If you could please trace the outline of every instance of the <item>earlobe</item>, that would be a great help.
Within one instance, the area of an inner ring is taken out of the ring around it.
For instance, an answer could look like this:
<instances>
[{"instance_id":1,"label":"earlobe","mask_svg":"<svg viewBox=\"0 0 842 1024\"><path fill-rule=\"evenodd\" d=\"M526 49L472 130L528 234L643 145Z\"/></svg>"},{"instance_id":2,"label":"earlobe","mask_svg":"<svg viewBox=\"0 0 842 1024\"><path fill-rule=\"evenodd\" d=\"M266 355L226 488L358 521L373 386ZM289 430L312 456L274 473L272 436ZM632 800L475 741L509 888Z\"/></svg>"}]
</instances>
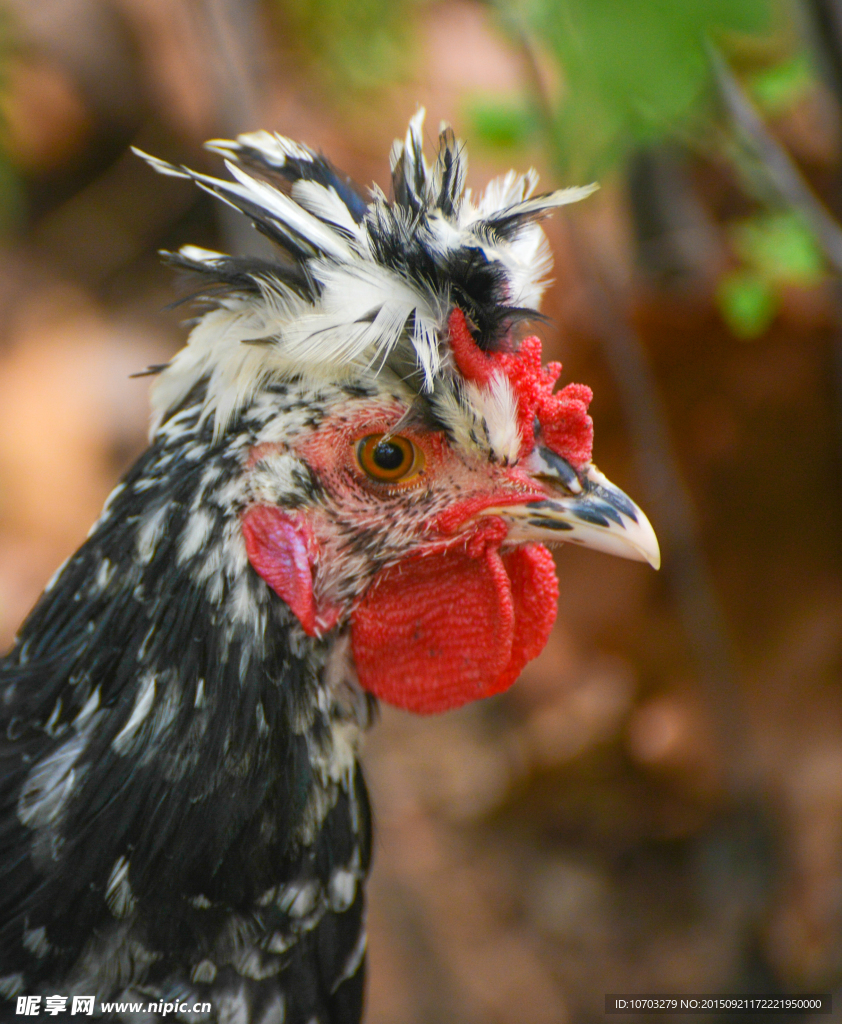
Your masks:
<instances>
[{"instance_id":1,"label":"earlobe","mask_svg":"<svg viewBox=\"0 0 842 1024\"><path fill-rule=\"evenodd\" d=\"M288 606L298 619L306 634L313 637L317 631L316 607L313 590L313 569L310 553L315 546L310 527L303 518L291 516L275 506L257 505L247 510L241 520L248 558L253 568Z\"/></svg>"}]
</instances>

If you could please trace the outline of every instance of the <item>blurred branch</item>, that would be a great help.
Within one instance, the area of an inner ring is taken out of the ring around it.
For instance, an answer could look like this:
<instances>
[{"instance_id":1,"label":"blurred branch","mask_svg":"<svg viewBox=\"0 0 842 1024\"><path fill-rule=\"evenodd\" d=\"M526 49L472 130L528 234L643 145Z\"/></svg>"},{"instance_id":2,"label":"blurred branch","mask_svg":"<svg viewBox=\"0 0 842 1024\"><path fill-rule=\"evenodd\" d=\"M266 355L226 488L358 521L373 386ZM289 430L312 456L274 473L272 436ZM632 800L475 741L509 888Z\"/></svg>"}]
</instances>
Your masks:
<instances>
[{"instance_id":1,"label":"blurred branch","mask_svg":"<svg viewBox=\"0 0 842 1024\"><path fill-rule=\"evenodd\" d=\"M619 393L625 419L630 431L634 463L666 553L665 565L698 670L708 692L717 738L725 763L723 773L726 786L734 795L745 786L745 715L736 682L733 653L725 619L703 551L692 504L671 440L666 411L641 338L631 325L608 269L608 261L571 219L568 226L574 237L573 250L581 255L590 308L598 326L603 351ZM520 38L547 129L546 136L552 139L553 107L545 88L534 46L526 32Z\"/></svg>"},{"instance_id":2,"label":"blurred branch","mask_svg":"<svg viewBox=\"0 0 842 1024\"><path fill-rule=\"evenodd\" d=\"M193 8L194 14L203 20L210 53L213 57L212 67L217 103L218 130L226 134L234 134L258 127L260 107L258 81L258 71L262 56L259 45L260 31L256 0L206 0L202 5Z\"/></svg>"},{"instance_id":3,"label":"blurred branch","mask_svg":"<svg viewBox=\"0 0 842 1024\"><path fill-rule=\"evenodd\" d=\"M838 0L803 0L802 6L807 38L836 106L837 124L837 136L842 119L842 2ZM837 319L834 341L834 373L836 408L837 443L842 449L842 281L837 281L835 292ZM837 210L839 207L839 185L837 180Z\"/></svg>"},{"instance_id":4,"label":"blurred branch","mask_svg":"<svg viewBox=\"0 0 842 1024\"><path fill-rule=\"evenodd\" d=\"M607 259L571 221L575 250L581 255L590 308L597 324L603 352L619 393L625 420L628 426L635 469L665 552L664 571L668 576L698 671L708 693L720 750L725 761L723 774L726 787L734 794L745 785L745 714L736 681L734 657L725 616L703 550L693 504L671 441L666 411L642 338L631 325L609 271Z\"/></svg>"},{"instance_id":5,"label":"blurred branch","mask_svg":"<svg viewBox=\"0 0 842 1024\"><path fill-rule=\"evenodd\" d=\"M784 147L774 137L719 52L711 46L709 52L714 75L727 110L742 141L760 162L767 178L785 203L799 213L810 227L827 258L837 272L842 275L842 228L829 211L812 190L794 161Z\"/></svg>"},{"instance_id":6,"label":"blurred branch","mask_svg":"<svg viewBox=\"0 0 842 1024\"><path fill-rule=\"evenodd\" d=\"M207 62L212 71L211 78L216 110L215 132L228 138L261 126L261 100L259 84L259 70L264 57L261 46L261 23L257 0L206 0L198 4L192 0L190 8L197 29L196 34L202 41ZM236 211L220 203L215 214L225 246L229 251L269 257L273 254L273 247Z\"/></svg>"},{"instance_id":7,"label":"blurred branch","mask_svg":"<svg viewBox=\"0 0 842 1024\"><path fill-rule=\"evenodd\" d=\"M837 0L803 0L802 5L809 44L816 57L823 76L838 102L842 104L842 4Z\"/></svg>"},{"instance_id":8,"label":"blurred branch","mask_svg":"<svg viewBox=\"0 0 842 1024\"><path fill-rule=\"evenodd\" d=\"M708 292L721 269L723 260L721 243L710 213L699 197L687 168L686 156L677 145L660 144L642 149L632 154L627 171L627 186L635 237L637 262L660 289L676 291L702 287Z\"/></svg>"},{"instance_id":9,"label":"blurred branch","mask_svg":"<svg viewBox=\"0 0 842 1024\"><path fill-rule=\"evenodd\" d=\"M785 203L799 214L810 228L826 258L838 275L835 289L838 324L834 348L837 409L841 407L842 385L842 226L814 193L790 155L772 134L720 54L711 47L710 57L721 95L733 122L744 143L756 156L768 181ZM810 33L821 63L825 68L837 106L837 115L842 117L842 6L834 0L813 0L806 5L807 17L813 19ZM838 429L842 439L842 415L837 413Z\"/></svg>"}]
</instances>

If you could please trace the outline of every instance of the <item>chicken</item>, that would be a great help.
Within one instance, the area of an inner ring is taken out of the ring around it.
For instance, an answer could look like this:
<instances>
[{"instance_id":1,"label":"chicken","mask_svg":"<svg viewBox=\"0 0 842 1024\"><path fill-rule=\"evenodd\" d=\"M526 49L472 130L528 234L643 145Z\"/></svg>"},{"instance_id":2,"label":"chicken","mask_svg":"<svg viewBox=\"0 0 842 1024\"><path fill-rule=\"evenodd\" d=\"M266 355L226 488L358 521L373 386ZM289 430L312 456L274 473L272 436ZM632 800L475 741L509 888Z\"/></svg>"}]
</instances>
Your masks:
<instances>
[{"instance_id":1,"label":"chicken","mask_svg":"<svg viewBox=\"0 0 842 1024\"><path fill-rule=\"evenodd\" d=\"M465 149L445 130L434 165L424 162L421 111L392 151L393 198L374 188L368 202L330 163L305 146L263 131L208 145L226 159L227 181L147 158L158 172L187 178L244 214L278 247L275 260L231 256L187 245L165 259L198 275L202 309L185 346L165 367L155 367L151 445L113 491L87 540L51 580L0 667L0 985L8 1016L50 1008L54 1020L93 1010L110 1020L153 1020L166 1003L171 1019L288 1024L352 1024L361 1020L365 963L364 888L371 851L371 818L357 750L379 699L420 714L442 711L505 690L546 642L556 612L557 582L547 543L565 541L658 565L656 537L642 512L591 463L590 389L574 383L553 391L562 367L542 364L538 338L517 339L535 311L551 261L538 219L592 191L579 187L535 196L536 175L507 174L474 200L465 188Z\"/></svg>"}]
</instances>

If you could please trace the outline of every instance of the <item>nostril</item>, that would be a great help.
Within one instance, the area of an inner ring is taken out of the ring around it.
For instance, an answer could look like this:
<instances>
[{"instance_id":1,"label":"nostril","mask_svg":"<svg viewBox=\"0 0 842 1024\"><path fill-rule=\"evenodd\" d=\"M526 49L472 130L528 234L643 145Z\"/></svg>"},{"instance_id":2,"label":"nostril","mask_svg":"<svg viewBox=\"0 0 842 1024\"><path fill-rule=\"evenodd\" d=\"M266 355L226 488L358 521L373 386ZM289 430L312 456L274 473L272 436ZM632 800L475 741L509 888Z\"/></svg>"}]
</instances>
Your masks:
<instances>
[{"instance_id":1,"label":"nostril","mask_svg":"<svg viewBox=\"0 0 842 1024\"><path fill-rule=\"evenodd\" d=\"M571 493L578 494L582 493L582 485L574 468L568 461L548 447L540 446L538 450L538 457L547 469L546 475L554 481L561 482Z\"/></svg>"}]
</instances>

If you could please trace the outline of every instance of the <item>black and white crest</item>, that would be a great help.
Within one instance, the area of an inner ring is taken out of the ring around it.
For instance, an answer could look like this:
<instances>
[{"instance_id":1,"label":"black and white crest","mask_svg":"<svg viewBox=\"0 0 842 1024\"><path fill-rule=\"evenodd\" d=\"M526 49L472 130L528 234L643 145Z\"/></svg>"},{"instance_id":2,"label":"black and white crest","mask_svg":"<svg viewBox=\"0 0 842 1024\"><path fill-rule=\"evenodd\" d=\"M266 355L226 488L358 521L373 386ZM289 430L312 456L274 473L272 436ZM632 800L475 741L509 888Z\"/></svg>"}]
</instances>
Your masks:
<instances>
[{"instance_id":1,"label":"black and white crest","mask_svg":"<svg viewBox=\"0 0 842 1024\"><path fill-rule=\"evenodd\" d=\"M272 379L351 380L376 374L383 366L397 367L402 381L429 395L452 371L452 356L443 340L448 312L457 304L471 321L480 347L488 352L500 346L513 322L534 317L552 260L538 220L553 209L589 196L595 185L534 195L538 175L509 173L491 183L476 201L465 187L466 151L449 129L442 130L436 161L428 166L423 153L422 134L424 111L412 118L405 140L395 142L391 155L393 199L374 188L367 204L356 187L322 157L304 145L267 132L245 134L232 141L213 141L208 147L223 156L233 180L225 181L145 156L159 173L188 178L251 218L256 228L279 246L285 255L276 262L241 259L188 246L168 257L172 263L203 275L207 283L205 293L215 306L194 329L188 344L163 373L152 398L159 422L201 378L209 377L208 403L219 433L265 382Z\"/></svg>"}]
</instances>

